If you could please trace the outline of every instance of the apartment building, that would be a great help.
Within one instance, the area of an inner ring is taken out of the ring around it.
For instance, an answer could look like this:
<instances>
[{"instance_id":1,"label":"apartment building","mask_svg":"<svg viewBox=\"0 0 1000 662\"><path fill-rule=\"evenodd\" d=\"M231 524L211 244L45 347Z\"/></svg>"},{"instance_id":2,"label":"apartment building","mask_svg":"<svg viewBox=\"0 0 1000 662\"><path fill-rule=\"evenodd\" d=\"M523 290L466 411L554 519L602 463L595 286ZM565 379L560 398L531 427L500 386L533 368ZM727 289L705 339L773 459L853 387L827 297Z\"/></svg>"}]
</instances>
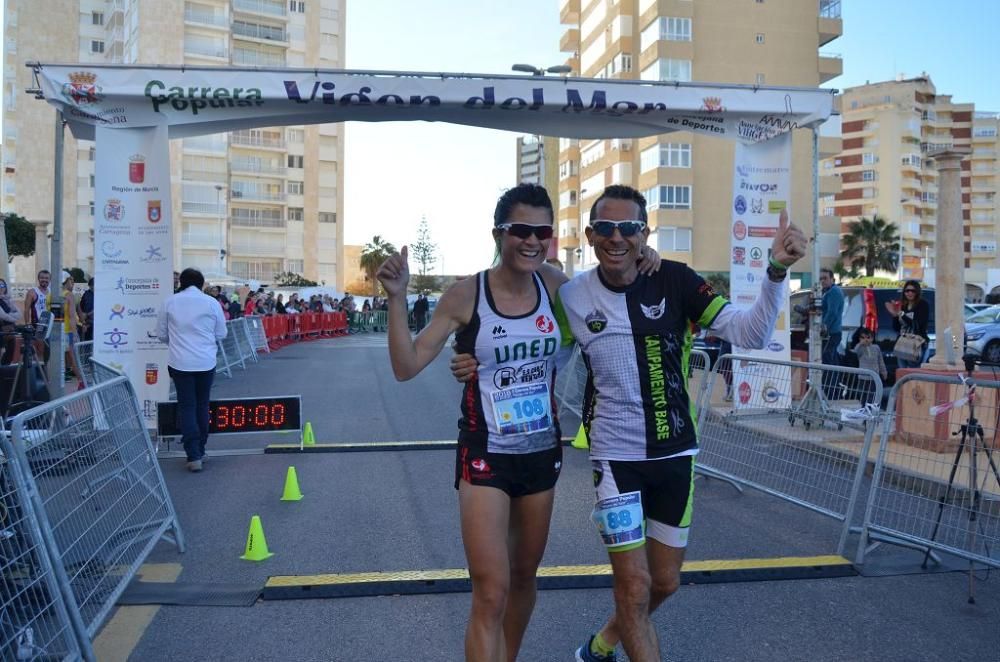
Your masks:
<instances>
[{"instance_id":1,"label":"apartment building","mask_svg":"<svg viewBox=\"0 0 1000 662\"><path fill-rule=\"evenodd\" d=\"M817 87L843 73L840 55L819 50L843 34L839 0L744 0L737 2L698 2L691 0L560 0L560 19L567 28L559 42L575 75L602 78ZM574 262L587 268L595 262L582 233L593 200L607 184L628 183L646 194L651 229L650 242L666 258L682 260L701 272L729 272L731 257L728 238L734 145L728 141L683 131L635 140L561 140L559 155L559 237L569 272ZM813 204L811 132L797 131L793 141L792 215L802 225L811 226ZM822 218L821 255L828 264L837 256L837 218ZM823 138L820 142L820 155L830 156L840 151L839 138ZM839 191L839 182L831 176L821 178L820 192L832 194ZM809 274L797 274L806 285Z\"/></svg>"},{"instance_id":2,"label":"apartment building","mask_svg":"<svg viewBox=\"0 0 1000 662\"><path fill-rule=\"evenodd\" d=\"M557 138L532 135L518 138L516 145L516 183L530 183L540 185L546 188L552 198L554 218L558 217L558 199L556 195L558 188L558 171L559 143ZM558 237L554 236L550 243L547 260L551 262L557 262L561 259Z\"/></svg>"},{"instance_id":3,"label":"apartment building","mask_svg":"<svg viewBox=\"0 0 1000 662\"><path fill-rule=\"evenodd\" d=\"M966 276L970 297L981 300L991 288L1000 284L1000 271L992 279L990 271L1000 267L997 248L998 212L998 114L977 112L973 103L955 103L950 95L938 94L930 77L924 74L918 77L873 83L846 89L841 96L843 152L822 162L823 172L833 172L842 181L842 191L821 201L825 210L840 217L844 225L862 216L880 215L900 228L903 278L925 278L925 268L933 267L936 237L938 177L934 161L927 156L942 149L971 150L970 157L962 162L961 184Z\"/></svg>"},{"instance_id":4,"label":"apartment building","mask_svg":"<svg viewBox=\"0 0 1000 662\"><path fill-rule=\"evenodd\" d=\"M2 209L42 223L52 219L54 112L22 92L31 86L31 73L23 66L26 61L170 65L343 68L345 0L194 0L163 2L156 0L5 0L4 137ZM333 124L255 129L174 141L171 146L175 268L194 266L215 277L227 273L236 278L269 282L277 272L290 271L331 285L342 284L343 244L343 146L341 126ZM65 158L63 264L93 272L94 144L73 139L67 131ZM31 279L34 263L25 264L19 280Z\"/></svg>"}]
</instances>

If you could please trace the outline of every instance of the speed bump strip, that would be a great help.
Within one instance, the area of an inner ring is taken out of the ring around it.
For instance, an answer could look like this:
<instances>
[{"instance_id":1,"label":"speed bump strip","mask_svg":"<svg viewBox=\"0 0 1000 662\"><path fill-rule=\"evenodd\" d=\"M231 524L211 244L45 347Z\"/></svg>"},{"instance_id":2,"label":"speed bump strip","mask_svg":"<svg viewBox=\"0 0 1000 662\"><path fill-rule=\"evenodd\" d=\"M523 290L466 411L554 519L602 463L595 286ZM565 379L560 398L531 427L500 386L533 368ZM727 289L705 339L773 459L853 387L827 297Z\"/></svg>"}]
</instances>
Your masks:
<instances>
[{"instance_id":1,"label":"speed bump strip","mask_svg":"<svg viewBox=\"0 0 1000 662\"><path fill-rule=\"evenodd\" d=\"M401 441L358 443L331 443L317 444L305 446L301 444L271 444L265 447L264 454L306 453L335 453L368 452L403 451L412 450L446 450L456 448L457 444L456 440L447 440L443 441ZM562 441L564 446L569 445L572 439L565 437Z\"/></svg>"},{"instance_id":2,"label":"speed bump strip","mask_svg":"<svg viewBox=\"0 0 1000 662\"><path fill-rule=\"evenodd\" d=\"M310 575L273 576L266 582L262 597L266 600L377 596L464 592L472 590L467 569L437 570ZM796 579L811 579L853 576L857 574L850 561L840 556L828 556L725 560L690 561L683 564L681 582L689 584ZM607 564L541 567L538 571L538 588L545 590L588 588L609 588L612 584L611 566Z\"/></svg>"}]
</instances>

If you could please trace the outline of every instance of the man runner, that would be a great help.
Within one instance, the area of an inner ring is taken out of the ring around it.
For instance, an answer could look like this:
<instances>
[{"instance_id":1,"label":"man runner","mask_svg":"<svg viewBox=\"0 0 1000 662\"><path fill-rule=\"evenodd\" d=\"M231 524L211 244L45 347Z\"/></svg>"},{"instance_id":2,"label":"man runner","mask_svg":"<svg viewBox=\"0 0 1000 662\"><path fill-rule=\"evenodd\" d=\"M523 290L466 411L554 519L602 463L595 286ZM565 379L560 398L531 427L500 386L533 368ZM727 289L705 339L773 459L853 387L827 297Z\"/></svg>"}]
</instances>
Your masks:
<instances>
[{"instance_id":1,"label":"man runner","mask_svg":"<svg viewBox=\"0 0 1000 662\"><path fill-rule=\"evenodd\" d=\"M660 660L659 645L649 615L678 588L692 511L696 442L693 407L686 388L686 370L692 342L692 323L742 348L762 348L770 340L784 296L787 269L805 254L806 239L782 210L769 265L757 302L748 310L735 310L686 264L665 260L656 275L641 275L634 265L648 238L646 201L638 191L626 186L609 186L593 205L586 234L599 263L598 268L582 274L559 288L555 311L565 344L579 342L589 369L582 416L590 446L597 500L592 516L609 553L614 579L615 613L575 654L579 662L616 660L615 647L620 640L632 662Z\"/></svg>"}]
</instances>

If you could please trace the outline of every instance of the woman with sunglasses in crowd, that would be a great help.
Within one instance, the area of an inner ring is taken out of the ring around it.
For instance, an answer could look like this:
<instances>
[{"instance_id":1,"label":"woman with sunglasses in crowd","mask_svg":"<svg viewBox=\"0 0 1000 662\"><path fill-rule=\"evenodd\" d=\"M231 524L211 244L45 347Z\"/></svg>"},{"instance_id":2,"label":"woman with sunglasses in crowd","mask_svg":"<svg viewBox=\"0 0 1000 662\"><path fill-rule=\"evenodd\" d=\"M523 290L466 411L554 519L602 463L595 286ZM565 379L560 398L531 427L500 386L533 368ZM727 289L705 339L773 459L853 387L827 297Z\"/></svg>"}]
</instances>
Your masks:
<instances>
[{"instance_id":1,"label":"woman with sunglasses in crowd","mask_svg":"<svg viewBox=\"0 0 1000 662\"><path fill-rule=\"evenodd\" d=\"M442 351L450 335L456 332L456 351L475 355L479 362L478 377L466 383L462 399L454 485L458 492L461 530L473 589L465 642L466 659L496 661L515 660L536 600L536 572L547 542L555 486L561 467L560 431L554 404L555 361L561 335L551 306L556 291L567 277L544 261L553 235L553 210L547 191L538 185L522 184L503 193L496 206L492 233L496 244L495 266L454 284L442 296L428 325L413 339L408 328L406 295L409 276L406 247L383 263L376 274L388 294L388 334L390 358L395 376L402 381L416 376ZM644 264L659 266L658 256Z\"/></svg>"},{"instance_id":2,"label":"woman with sunglasses in crowd","mask_svg":"<svg viewBox=\"0 0 1000 662\"><path fill-rule=\"evenodd\" d=\"M930 305L921 296L921 286L918 280L909 280L904 283L902 301L889 301L885 303L886 308L893 317L893 328L898 334L907 333L918 335L924 339L923 350L923 357L917 361L912 361L897 357L897 363L899 368L915 368L920 366L926 356L929 342L928 327L930 316Z\"/></svg>"}]
</instances>

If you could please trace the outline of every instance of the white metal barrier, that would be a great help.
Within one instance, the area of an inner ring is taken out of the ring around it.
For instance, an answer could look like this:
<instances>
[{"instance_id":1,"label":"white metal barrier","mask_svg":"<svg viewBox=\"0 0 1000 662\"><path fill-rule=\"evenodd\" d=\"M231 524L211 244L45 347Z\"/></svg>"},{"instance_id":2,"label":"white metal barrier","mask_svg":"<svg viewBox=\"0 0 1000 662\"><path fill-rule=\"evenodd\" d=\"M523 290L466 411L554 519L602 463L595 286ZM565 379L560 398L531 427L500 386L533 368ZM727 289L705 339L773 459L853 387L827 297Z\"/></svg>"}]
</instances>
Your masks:
<instances>
[{"instance_id":1,"label":"white metal barrier","mask_svg":"<svg viewBox=\"0 0 1000 662\"><path fill-rule=\"evenodd\" d=\"M870 541L881 541L926 550L925 562L933 549L1000 569L1000 385L1000 381L918 373L903 376L891 390L863 523L862 536L856 560L859 564L865 561Z\"/></svg>"},{"instance_id":2,"label":"white metal barrier","mask_svg":"<svg viewBox=\"0 0 1000 662\"><path fill-rule=\"evenodd\" d=\"M13 474L18 494L30 496L35 519L61 587L71 620L75 622L80 641L89 641L97 633L119 597L159 540L166 539L184 551L183 536L133 388L123 376L23 412L13 419L10 438L2 436L3 450L15 468Z\"/></svg>"},{"instance_id":3,"label":"white metal barrier","mask_svg":"<svg viewBox=\"0 0 1000 662\"><path fill-rule=\"evenodd\" d=\"M867 370L733 355L721 356L699 400L699 452L696 469L699 473L756 489L844 522L837 548L840 555L845 552L851 521L856 511L862 481L882 399L882 384L879 375ZM817 396L823 410L806 412L802 405ZM815 394L822 384L834 385L828 394Z\"/></svg>"},{"instance_id":4,"label":"white metal barrier","mask_svg":"<svg viewBox=\"0 0 1000 662\"><path fill-rule=\"evenodd\" d=\"M258 316L245 316L251 343L256 352L265 352L270 353L270 349L263 324L262 317Z\"/></svg>"}]
</instances>

